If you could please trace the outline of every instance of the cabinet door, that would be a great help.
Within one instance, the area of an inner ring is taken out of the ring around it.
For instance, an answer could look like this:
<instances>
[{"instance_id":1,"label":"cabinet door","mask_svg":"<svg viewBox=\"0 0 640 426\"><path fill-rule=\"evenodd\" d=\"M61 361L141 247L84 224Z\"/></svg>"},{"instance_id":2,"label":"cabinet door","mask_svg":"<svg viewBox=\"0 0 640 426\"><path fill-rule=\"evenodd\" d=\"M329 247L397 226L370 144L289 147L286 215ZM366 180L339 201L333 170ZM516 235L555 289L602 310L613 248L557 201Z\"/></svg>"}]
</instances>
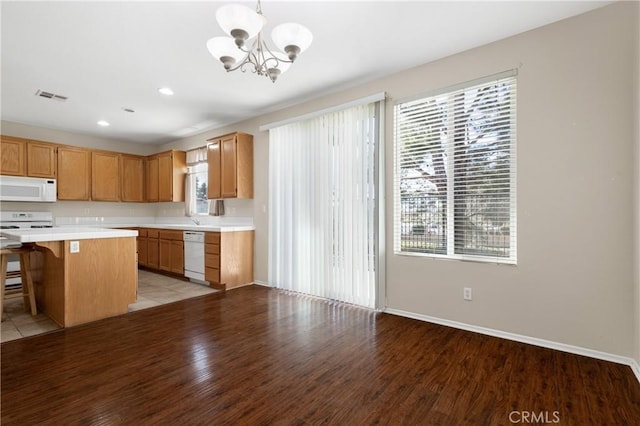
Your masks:
<instances>
[{"instance_id":1,"label":"cabinet door","mask_svg":"<svg viewBox=\"0 0 640 426\"><path fill-rule=\"evenodd\" d=\"M173 171L172 156L170 152L158 155L158 201L173 201Z\"/></svg>"},{"instance_id":2,"label":"cabinet door","mask_svg":"<svg viewBox=\"0 0 640 426\"><path fill-rule=\"evenodd\" d=\"M155 269L159 269L159 240L156 238L147 238L147 267Z\"/></svg>"},{"instance_id":3,"label":"cabinet door","mask_svg":"<svg viewBox=\"0 0 640 426\"><path fill-rule=\"evenodd\" d=\"M151 157L146 159L146 200L150 202L156 202L159 200L158 179L158 157Z\"/></svg>"},{"instance_id":4,"label":"cabinet door","mask_svg":"<svg viewBox=\"0 0 640 426\"><path fill-rule=\"evenodd\" d=\"M184 245L183 241L175 240L171 240L171 272L182 275L184 274Z\"/></svg>"},{"instance_id":5,"label":"cabinet door","mask_svg":"<svg viewBox=\"0 0 640 426\"><path fill-rule=\"evenodd\" d=\"M144 168L145 162L143 157L125 155L121 155L121 197L122 201L131 202L144 202Z\"/></svg>"},{"instance_id":6,"label":"cabinet door","mask_svg":"<svg viewBox=\"0 0 640 426\"><path fill-rule=\"evenodd\" d=\"M147 237L139 237L137 238L138 246L138 264L142 266L148 266L148 241Z\"/></svg>"},{"instance_id":7,"label":"cabinet door","mask_svg":"<svg viewBox=\"0 0 640 426\"><path fill-rule=\"evenodd\" d=\"M221 185L221 164L220 141L218 140L207 145L208 181L208 185L207 189L208 195L208 199L218 199L222 198Z\"/></svg>"},{"instance_id":8,"label":"cabinet door","mask_svg":"<svg viewBox=\"0 0 640 426\"><path fill-rule=\"evenodd\" d=\"M5 136L2 136L0 140L0 174L5 175L26 176L26 140L22 139Z\"/></svg>"},{"instance_id":9,"label":"cabinet door","mask_svg":"<svg viewBox=\"0 0 640 426\"><path fill-rule=\"evenodd\" d=\"M92 199L96 201L120 201L120 184L119 161L119 154L112 152L92 152Z\"/></svg>"},{"instance_id":10,"label":"cabinet door","mask_svg":"<svg viewBox=\"0 0 640 426\"><path fill-rule=\"evenodd\" d=\"M52 144L41 143L33 141L29 141L27 144L27 175L32 177L55 178L56 176L56 146Z\"/></svg>"},{"instance_id":11,"label":"cabinet door","mask_svg":"<svg viewBox=\"0 0 640 426\"><path fill-rule=\"evenodd\" d=\"M221 139L221 192L222 198L233 198L237 197L237 144L236 137L233 135Z\"/></svg>"},{"instance_id":12,"label":"cabinet door","mask_svg":"<svg viewBox=\"0 0 640 426\"><path fill-rule=\"evenodd\" d=\"M171 240L163 239L159 239L159 269L165 271L171 271Z\"/></svg>"},{"instance_id":13,"label":"cabinet door","mask_svg":"<svg viewBox=\"0 0 640 426\"><path fill-rule=\"evenodd\" d=\"M90 200L91 161L91 152L87 150L65 147L59 147L57 160L58 180L57 187L59 200Z\"/></svg>"}]
</instances>

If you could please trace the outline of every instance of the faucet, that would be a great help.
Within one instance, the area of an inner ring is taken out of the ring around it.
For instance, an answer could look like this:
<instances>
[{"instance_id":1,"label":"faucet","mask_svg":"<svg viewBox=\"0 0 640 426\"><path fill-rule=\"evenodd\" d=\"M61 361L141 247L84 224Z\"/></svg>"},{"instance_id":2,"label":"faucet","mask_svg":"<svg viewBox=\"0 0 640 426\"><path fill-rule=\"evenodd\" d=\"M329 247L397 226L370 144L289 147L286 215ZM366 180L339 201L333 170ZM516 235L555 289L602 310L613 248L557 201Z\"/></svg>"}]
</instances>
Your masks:
<instances>
[{"instance_id":1,"label":"faucet","mask_svg":"<svg viewBox=\"0 0 640 426\"><path fill-rule=\"evenodd\" d=\"M190 217L190 220L196 225L200 225L200 221L197 219Z\"/></svg>"}]
</instances>

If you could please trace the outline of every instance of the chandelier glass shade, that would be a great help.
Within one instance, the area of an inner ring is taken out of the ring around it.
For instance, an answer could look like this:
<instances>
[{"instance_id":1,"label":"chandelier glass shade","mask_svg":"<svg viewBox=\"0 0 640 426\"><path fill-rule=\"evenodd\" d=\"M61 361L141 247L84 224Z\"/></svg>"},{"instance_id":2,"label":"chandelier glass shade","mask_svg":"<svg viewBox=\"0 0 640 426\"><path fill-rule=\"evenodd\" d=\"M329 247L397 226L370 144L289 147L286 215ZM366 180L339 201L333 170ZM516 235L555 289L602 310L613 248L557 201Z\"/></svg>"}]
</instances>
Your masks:
<instances>
[{"instance_id":1,"label":"chandelier glass shade","mask_svg":"<svg viewBox=\"0 0 640 426\"><path fill-rule=\"evenodd\" d=\"M275 82L279 76L287 70L300 54L309 47L313 39L312 33L305 27L296 23L286 23L276 26L272 31L272 38L277 50L272 50L267 46L262 31L267 21L262 12L259 0L255 11L243 5L234 4L226 5L219 8L216 13L216 18L220 26L229 37L215 37L207 40L207 47L212 56L220 61L228 72L240 69L243 73L248 69L257 74L266 76Z\"/></svg>"}]
</instances>

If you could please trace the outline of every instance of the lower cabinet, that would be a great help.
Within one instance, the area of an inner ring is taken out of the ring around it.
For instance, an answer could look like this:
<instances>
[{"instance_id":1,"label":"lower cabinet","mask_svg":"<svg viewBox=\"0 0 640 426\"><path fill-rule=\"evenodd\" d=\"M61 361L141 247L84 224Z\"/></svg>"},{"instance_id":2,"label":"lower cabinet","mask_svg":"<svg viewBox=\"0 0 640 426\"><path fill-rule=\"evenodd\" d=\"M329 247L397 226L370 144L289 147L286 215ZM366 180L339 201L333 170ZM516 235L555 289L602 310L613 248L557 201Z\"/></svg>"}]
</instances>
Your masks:
<instances>
[{"instance_id":1,"label":"lower cabinet","mask_svg":"<svg viewBox=\"0 0 640 426\"><path fill-rule=\"evenodd\" d=\"M163 271L172 272L180 275L184 274L184 252L183 231L161 230L159 232L159 269Z\"/></svg>"},{"instance_id":2,"label":"lower cabinet","mask_svg":"<svg viewBox=\"0 0 640 426\"><path fill-rule=\"evenodd\" d=\"M147 229L147 262L146 266L153 269L159 269L159 231L155 229Z\"/></svg>"},{"instance_id":3,"label":"lower cabinet","mask_svg":"<svg viewBox=\"0 0 640 426\"><path fill-rule=\"evenodd\" d=\"M205 232L205 280L209 282L211 287L223 290L253 284L254 243L254 231L235 231L231 232ZM184 252L183 231L146 228L138 228L138 265L144 267L180 275L184 275Z\"/></svg>"},{"instance_id":4,"label":"lower cabinet","mask_svg":"<svg viewBox=\"0 0 640 426\"><path fill-rule=\"evenodd\" d=\"M148 246L147 229L138 229L137 246L138 260L138 264L142 266L148 266Z\"/></svg>"},{"instance_id":5,"label":"lower cabinet","mask_svg":"<svg viewBox=\"0 0 640 426\"><path fill-rule=\"evenodd\" d=\"M219 289L229 289L252 284L253 278L254 236L254 231L236 231L232 232L205 232L205 279L209 282L211 287Z\"/></svg>"}]
</instances>

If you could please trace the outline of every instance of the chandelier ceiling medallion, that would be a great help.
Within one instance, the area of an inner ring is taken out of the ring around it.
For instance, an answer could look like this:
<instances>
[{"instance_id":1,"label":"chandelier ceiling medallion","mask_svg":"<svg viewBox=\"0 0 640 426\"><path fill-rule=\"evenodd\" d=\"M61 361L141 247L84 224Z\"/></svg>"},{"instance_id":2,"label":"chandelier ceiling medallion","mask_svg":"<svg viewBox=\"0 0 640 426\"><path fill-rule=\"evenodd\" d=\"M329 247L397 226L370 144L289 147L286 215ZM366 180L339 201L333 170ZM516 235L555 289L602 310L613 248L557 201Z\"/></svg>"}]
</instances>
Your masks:
<instances>
[{"instance_id":1,"label":"chandelier ceiling medallion","mask_svg":"<svg viewBox=\"0 0 640 426\"><path fill-rule=\"evenodd\" d=\"M266 76L273 82L288 69L298 56L310 46L313 38L312 33L305 27L296 23L286 23L278 25L273 29L271 34L274 44L279 50L272 50L267 46L262 30L267 21L262 12L260 0L257 1L256 12L245 6L237 4L231 4L220 7L216 13L217 21L223 31L231 37L215 37L207 40L207 48L213 57L221 61L228 73L239 69L244 73L248 67L253 73Z\"/></svg>"}]
</instances>

